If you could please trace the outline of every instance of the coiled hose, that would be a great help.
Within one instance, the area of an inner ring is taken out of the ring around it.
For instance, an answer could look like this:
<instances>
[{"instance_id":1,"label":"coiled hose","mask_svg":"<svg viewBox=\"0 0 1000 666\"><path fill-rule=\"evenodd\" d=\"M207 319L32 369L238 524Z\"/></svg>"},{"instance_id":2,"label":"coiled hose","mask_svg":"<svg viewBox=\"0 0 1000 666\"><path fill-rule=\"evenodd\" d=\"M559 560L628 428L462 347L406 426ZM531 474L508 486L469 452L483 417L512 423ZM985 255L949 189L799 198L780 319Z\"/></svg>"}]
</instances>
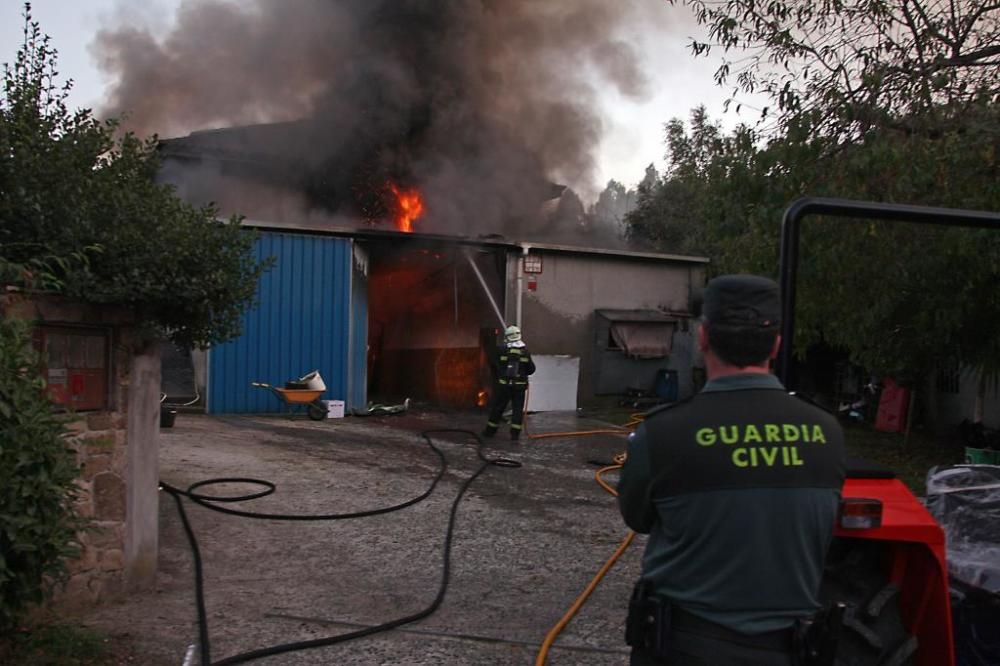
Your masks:
<instances>
[{"instance_id":1,"label":"coiled hose","mask_svg":"<svg viewBox=\"0 0 1000 666\"><path fill-rule=\"evenodd\" d=\"M328 646L390 630L422 619L434 613L442 603L449 583L451 549L459 502L472 483L490 466L513 468L521 467L521 462L503 457L487 458L482 451L483 443L477 434L471 431L454 429L424 430L421 435L439 460L438 470L427 490L414 498L391 506L356 512L321 514L283 514L255 512L224 507L217 504L246 501L263 497L276 491L276 485L266 480L235 477L211 479L197 482L183 491L161 480L160 488L174 499L192 554L195 573L196 603L198 617L200 658L202 666L212 665L209 631L204 596L204 584L201 555L196 538L187 517L182 499L186 498L206 508L226 514L250 518L293 521L318 521L360 518L384 514L411 506L425 499L432 493L447 469L447 457L433 442L432 435L451 434L467 435L476 440L476 452L482 464L461 486L452 504L443 548L442 575L437 594L431 604L421 611L356 631L322 638L275 645L245 652L214 662L214 666L236 664L288 652ZM199 494L198 489L222 483L241 483L262 486L264 490L246 495L223 497Z\"/></svg>"}]
</instances>

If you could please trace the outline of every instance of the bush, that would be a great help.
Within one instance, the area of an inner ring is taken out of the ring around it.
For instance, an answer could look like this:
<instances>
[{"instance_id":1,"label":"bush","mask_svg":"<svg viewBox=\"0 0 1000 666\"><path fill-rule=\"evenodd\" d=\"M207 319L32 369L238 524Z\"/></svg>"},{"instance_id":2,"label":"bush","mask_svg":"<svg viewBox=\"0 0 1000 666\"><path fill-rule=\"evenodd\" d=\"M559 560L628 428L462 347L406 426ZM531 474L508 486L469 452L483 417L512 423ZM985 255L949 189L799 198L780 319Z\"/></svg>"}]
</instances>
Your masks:
<instances>
[{"instance_id":1,"label":"bush","mask_svg":"<svg viewBox=\"0 0 1000 666\"><path fill-rule=\"evenodd\" d=\"M238 217L221 222L214 206L196 207L184 203L169 186L155 182L158 165L155 136L144 140L131 134L120 134L117 120L98 121L88 109L69 111L66 101L70 85L57 86L57 53L25 7L24 42L13 63L4 67L0 89L0 258L25 267L48 257L70 257L89 247L92 262L52 266L67 297L85 302L120 306L131 310L153 337L169 337L181 348L204 347L239 336L242 313L253 300L259 276L272 264L270 258L259 262L253 253L255 234L242 227Z\"/></svg>"},{"instance_id":2,"label":"bush","mask_svg":"<svg viewBox=\"0 0 1000 666\"><path fill-rule=\"evenodd\" d=\"M0 636L14 627L32 605L42 602L52 590L53 584L65 579L67 558L78 556L77 533L86 523L72 510L78 487L74 484L79 472L74 452L68 447L65 439L66 431L45 395L37 355L31 347L26 324L0 318Z\"/></svg>"}]
</instances>

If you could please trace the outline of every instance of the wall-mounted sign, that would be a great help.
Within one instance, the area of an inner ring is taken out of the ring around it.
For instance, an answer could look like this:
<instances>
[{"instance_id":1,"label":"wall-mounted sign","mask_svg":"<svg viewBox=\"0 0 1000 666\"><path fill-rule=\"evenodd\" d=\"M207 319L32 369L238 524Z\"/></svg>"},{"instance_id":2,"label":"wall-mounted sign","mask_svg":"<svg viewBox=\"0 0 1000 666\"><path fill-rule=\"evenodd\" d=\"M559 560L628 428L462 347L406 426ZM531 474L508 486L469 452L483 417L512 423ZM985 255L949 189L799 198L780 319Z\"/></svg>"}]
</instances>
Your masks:
<instances>
[{"instance_id":1,"label":"wall-mounted sign","mask_svg":"<svg viewBox=\"0 0 1000 666\"><path fill-rule=\"evenodd\" d=\"M542 273L542 255L528 255L523 258L524 272L531 274L538 274Z\"/></svg>"}]
</instances>

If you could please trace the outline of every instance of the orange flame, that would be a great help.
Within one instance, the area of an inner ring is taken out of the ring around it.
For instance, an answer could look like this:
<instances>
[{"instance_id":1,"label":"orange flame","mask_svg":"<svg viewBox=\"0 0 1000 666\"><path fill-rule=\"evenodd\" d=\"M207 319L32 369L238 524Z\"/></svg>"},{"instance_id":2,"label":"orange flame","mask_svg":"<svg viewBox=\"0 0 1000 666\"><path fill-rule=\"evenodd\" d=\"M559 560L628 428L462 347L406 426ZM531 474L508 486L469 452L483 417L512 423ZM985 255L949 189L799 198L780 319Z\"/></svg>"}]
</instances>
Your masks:
<instances>
[{"instance_id":1,"label":"orange flame","mask_svg":"<svg viewBox=\"0 0 1000 666\"><path fill-rule=\"evenodd\" d=\"M485 407L488 402L488 393L484 390L480 390L477 394L476 405L479 407Z\"/></svg>"},{"instance_id":2,"label":"orange flame","mask_svg":"<svg viewBox=\"0 0 1000 666\"><path fill-rule=\"evenodd\" d=\"M425 213L424 201L416 189L402 189L393 183L389 183L389 188L396 198L394 217L394 223L399 230L408 233L413 231L413 223Z\"/></svg>"}]
</instances>

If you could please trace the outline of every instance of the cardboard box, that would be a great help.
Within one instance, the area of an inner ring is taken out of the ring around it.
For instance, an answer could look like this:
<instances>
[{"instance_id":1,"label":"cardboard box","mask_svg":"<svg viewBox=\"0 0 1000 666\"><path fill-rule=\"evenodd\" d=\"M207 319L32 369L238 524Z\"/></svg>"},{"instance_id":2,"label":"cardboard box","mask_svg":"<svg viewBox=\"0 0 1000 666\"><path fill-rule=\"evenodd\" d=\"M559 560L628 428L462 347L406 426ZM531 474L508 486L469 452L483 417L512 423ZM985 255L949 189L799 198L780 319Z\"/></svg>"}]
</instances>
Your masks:
<instances>
[{"instance_id":1,"label":"cardboard box","mask_svg":"<svg viewBox=\"0 0 1000 666\"><path fill-rule=\"evenodd\" d=\"M327 407L327 418L343 418L345 414L345 401L341 400L325 400L324 402Z\"/></svg>"}]
</instances>

